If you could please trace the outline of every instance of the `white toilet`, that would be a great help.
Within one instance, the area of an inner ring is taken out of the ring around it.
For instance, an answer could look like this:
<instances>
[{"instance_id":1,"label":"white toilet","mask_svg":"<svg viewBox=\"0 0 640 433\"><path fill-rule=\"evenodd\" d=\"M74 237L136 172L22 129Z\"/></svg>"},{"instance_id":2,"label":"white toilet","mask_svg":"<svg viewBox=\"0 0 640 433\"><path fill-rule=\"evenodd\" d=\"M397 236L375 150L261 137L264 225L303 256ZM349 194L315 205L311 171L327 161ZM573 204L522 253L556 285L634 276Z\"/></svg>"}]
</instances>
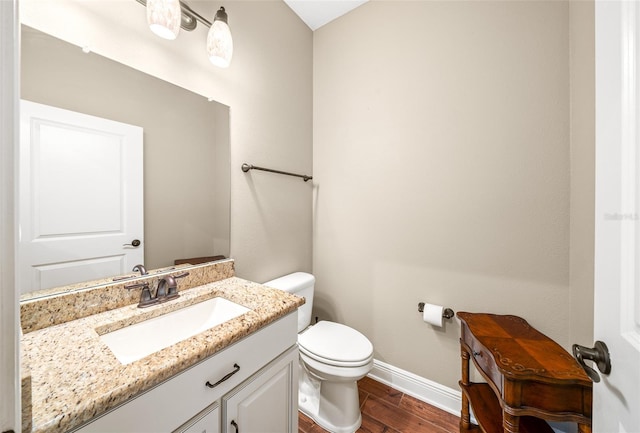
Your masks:
<instances>
[{"instance_id":1,"label":"white toilet","mask_svg":"<svg viewBox=\"0 0 640 433\"><path fill-rule=\"evenodd\" d=\"M359 404L357 381L369 373L373 365L373 347L370 341L361 333L345 325L327 321L320 321L310 327L313 301L315 277L309 273L298 272L264 283L266 286L286 291L305 298L306 303L298 309L298 343L300 354L300 378L299 409L325 429L333 433L354 433L360 426L362 421Z\"/></svg>"}]
</instances>

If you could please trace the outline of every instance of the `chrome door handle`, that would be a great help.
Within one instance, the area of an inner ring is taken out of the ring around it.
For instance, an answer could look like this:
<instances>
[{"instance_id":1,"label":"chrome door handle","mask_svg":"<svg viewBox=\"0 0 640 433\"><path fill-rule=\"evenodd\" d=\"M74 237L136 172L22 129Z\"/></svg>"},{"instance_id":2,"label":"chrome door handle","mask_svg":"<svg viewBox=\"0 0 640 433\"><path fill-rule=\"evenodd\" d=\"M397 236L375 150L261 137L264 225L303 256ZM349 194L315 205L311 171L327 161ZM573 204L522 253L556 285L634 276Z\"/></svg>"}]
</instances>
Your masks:
<instances>
[{"instance_id":1,"label":"chrome door handle","mask_svg":"<svg viewBox=\"0 0 640 433\"><path fill-rule=\"evenodd\" d=\"M597 371L590 366L586 365L585 360L590 360L595 362L598 369L602 374L609 374L611 371L611 366L609 350L604 342L600 341L596 341L593 348L589 348L576 344L572 346L573 355L591 379L596 383L600 381L600 377Z\"/></svg>"}]
</instances>

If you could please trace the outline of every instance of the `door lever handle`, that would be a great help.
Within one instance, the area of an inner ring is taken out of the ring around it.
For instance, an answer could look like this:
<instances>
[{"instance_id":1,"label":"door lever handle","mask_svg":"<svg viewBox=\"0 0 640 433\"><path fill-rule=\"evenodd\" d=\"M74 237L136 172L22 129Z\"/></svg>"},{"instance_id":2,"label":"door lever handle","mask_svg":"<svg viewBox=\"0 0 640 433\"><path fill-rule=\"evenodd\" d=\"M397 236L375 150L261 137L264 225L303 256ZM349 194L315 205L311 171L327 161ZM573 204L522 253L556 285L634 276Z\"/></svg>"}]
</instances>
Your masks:
<instances>
[{"instance_id":1,"label":"door lever handle","mask_svg":"<svg viewBox=\"0 0 640 433\"><path fill-rule=\"evenodd\" d=\"M600 377L597 371L590 366L586 365L585 360L590 360L595 362L599 371L604 374L609 374L611 370L611 366L609 350L604 342L600 341L596 341L593 348L589 348L576 344L572 346L573 355L589 377L591 378L593 382L600 382Z\"/></svg>"}]
</instances>

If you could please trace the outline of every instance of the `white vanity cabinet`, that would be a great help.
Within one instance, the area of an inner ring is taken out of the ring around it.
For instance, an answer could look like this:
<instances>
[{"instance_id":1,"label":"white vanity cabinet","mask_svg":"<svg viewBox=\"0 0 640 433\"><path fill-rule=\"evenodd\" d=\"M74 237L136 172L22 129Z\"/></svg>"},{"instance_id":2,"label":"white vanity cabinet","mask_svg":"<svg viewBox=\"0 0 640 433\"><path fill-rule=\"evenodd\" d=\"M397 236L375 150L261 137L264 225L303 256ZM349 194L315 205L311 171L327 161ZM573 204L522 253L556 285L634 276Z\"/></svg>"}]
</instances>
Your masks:
<instances>
[{"instance_id":1,"label":"white vanity cabinet","mask_svg":"<svg viewBox=\"0 0 640 433\"><path fill-rule=\"evenodd\" d=\"M298 392L297 379L298 355L297 348L288 352L272 363L262 372L249 379L222 398L222 416L223 426L222 433L276 433L287 432L298 433L297 416L297 400Z\"/></svg>"},{"instance_id":2,"label":"white vanity cabinet","mask_svg":"<svg viewBox=\"0 0 640 433\"><path fill-rule=\"evenodd\" d=\"M242 433L297 433L297 399L298 375L297 326L297 312L294 312L246 337L221 351L76 430L81 433L150 432L202 433L237 432L231 422L235 423Z\"/></svg>"}]
</instances>

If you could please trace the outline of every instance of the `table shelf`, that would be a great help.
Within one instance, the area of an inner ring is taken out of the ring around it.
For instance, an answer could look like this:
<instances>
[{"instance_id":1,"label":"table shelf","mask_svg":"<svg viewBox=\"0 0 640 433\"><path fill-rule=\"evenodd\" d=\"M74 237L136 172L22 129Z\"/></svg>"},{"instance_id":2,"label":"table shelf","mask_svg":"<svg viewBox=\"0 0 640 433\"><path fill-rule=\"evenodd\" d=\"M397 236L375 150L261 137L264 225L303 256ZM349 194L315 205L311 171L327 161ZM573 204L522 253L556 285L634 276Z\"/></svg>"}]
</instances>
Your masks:
<instances>
[{"instance_id":1,"label":"table shelf","mask_svg":"<svg viewBox=\"0 0 640 433\"><path fill-rule=\"evenodd\" d=\"M503 433L502 416L502 410L497 397L489 385L485 383L470 383L466 385L460 383L461 390L468 398L477 420L480 430L485 433ZM554 433L553 429L544 420L534 417L524 416L520 418L520 433ZM460 430L465 432L472 431L478 431L471 428L470 430Z\"/></svg>"}]
</instances>

